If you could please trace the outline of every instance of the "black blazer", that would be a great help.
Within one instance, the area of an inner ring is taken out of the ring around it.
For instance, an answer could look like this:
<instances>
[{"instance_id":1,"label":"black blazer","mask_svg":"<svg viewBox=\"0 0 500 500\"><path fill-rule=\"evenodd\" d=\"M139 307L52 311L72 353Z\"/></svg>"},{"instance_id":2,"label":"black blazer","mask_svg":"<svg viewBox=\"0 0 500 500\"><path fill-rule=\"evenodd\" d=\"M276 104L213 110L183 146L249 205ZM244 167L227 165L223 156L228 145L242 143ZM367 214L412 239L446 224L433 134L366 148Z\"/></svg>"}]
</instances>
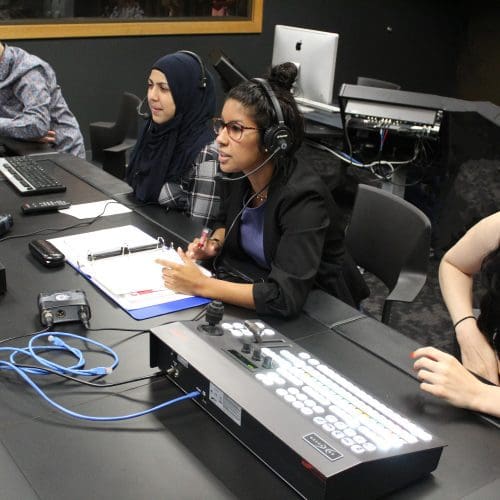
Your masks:
<instances>
[{"instance_id":1,"label":"black blazer","mask_svg":"<svg viewBox=\"0 0 500 500\"><path fill-rule=\"evenodd\" d=\"M216 268L226 276L228 271L238 270L241 277L254 283L253 292L257 313L278 315L286 317L298 314L301 310L309 292L314 285L352 305L359 303L360 294L366 296L367 288L354 265L346 257L343 243L344 229L337 207L325 184L315 172L305 166L296 163L291 166L289 176L279 171L273 178L269 187L264 219L264 252L271 269L263 269L245 253L240 244L240 226L241 210L250 190L248 179L222 183L222 209L213 228L226 227L226 240L221 254L216 263ZM354 285L350 286L352 275L354 275Z\"/></svg>"}]
</instances>

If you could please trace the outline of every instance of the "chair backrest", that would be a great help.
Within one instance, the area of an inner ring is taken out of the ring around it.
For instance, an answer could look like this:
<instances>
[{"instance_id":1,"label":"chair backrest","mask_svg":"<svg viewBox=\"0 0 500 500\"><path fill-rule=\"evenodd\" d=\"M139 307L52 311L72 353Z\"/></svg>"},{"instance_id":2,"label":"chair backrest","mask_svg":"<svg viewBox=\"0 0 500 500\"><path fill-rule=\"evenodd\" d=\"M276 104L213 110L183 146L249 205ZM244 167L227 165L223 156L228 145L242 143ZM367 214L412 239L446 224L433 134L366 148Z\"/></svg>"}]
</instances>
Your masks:
<instances>
[{"instance_id":1,"label":"chair backrest","mask_svg":"<svg viewBox=\"0 0 500 500\"><path fill-rule=\"evenodd\" d=\"M388 288L390 293L386 300L413 301L425 282L430 250L431 224L426 215L418 208L401 198L381 189L366 185L359 184L350 222L346 232L346 246L357 264L380 279ZM397 294L390 295L397 290Z\"/></svg>"},{"instance_id":2,"label":"chair backrest","mask_svg":"<svg viewBox=\"0 0 500 500\"><path fill-rule=\"evenodd\" d=\"M137 137L138 129L138 121L139 117L137 109L141 102L140 98L134 94L125 91L122 96L119 112L116 122L116 135L117 143L122 142L126 137L135 138Z\"/></svg>"},{"instance_id":3,"label":"chair backrest","mask_svg":"<svg viewBox=\"0 0 500 500\"><path fill-rule=\"evenodd\" d=\"M357 78L357 85L389 89L396 90L400 90L401 86L395 83L390 82L366 77L361 77L361 76Z\"/></svg>"}]
</instances>

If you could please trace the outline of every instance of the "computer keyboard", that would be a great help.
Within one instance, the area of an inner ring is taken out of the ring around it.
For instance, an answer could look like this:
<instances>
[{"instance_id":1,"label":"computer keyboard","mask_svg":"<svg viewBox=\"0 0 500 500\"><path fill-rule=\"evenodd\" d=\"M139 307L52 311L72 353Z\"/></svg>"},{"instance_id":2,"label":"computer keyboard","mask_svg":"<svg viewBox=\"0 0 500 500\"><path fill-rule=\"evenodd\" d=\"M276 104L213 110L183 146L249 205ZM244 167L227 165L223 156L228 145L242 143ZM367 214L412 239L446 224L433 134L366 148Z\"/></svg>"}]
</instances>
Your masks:
<instances>
[{"instance_id":1,"label":"computer keyboard","mask_svg":"<svg viewBox=\"0 0 500 500\"><path fill-rule=\"evenodd\" d=\"M40 162L30 157L22 156L14 157L0 158L0 171L5 177L16 189L21 195L29 195L42 194L66 191L66 186L46 172Z\"/></svg>"}]
</instances>

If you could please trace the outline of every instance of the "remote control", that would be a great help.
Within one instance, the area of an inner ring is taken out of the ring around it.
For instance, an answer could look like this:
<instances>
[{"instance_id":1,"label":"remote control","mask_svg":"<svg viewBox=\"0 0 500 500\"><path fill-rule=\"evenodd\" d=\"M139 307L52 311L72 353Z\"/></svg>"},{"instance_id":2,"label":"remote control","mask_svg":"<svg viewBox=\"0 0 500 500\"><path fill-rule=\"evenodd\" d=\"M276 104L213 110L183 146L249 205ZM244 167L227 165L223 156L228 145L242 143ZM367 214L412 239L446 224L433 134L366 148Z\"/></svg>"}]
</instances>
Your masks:
<instances>
[{"instance_id":1,"label":"remote control","mask_svg":"<svg viewBox=\"0 0 500 500\"><path fill-rule=\"evenodd\" d=\"M36 201L26 202L21 205L21 209L24 214L34 214L38 213L56 211L60 209L70 208L71 202L64 200L46 200L44 201Z\"/></svg>"}]
</instances>

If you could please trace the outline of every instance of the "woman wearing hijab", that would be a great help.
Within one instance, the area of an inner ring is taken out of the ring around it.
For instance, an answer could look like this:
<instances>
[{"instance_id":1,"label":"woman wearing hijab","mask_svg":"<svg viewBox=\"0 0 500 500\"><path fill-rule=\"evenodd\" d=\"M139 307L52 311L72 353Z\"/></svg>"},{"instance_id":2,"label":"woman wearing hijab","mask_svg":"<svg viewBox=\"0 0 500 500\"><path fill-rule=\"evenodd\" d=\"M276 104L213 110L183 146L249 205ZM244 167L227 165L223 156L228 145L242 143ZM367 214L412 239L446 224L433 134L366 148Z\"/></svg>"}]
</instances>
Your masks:
<instances>
[{"instance_id":1,"label":"woman wearing hijab","mask_svg":"<svg viewBox=\"0 0 500 500\"><path fill-rule=\"evenodd\" d=\"M127 182L133 187L136 198L144 202L156 202L168 209L180 210L206 223L212 220L219 210L219 198L214 177L217 172L217 161L218 155L210 121L214 115L216 104L214 85L211 75L205 71L202 61L196 54L186 51L180 51L160 58L154 64L148 79L147 99L150 111L144 129L133 153L126 175Z\"/></svg>"}]
</instances>

